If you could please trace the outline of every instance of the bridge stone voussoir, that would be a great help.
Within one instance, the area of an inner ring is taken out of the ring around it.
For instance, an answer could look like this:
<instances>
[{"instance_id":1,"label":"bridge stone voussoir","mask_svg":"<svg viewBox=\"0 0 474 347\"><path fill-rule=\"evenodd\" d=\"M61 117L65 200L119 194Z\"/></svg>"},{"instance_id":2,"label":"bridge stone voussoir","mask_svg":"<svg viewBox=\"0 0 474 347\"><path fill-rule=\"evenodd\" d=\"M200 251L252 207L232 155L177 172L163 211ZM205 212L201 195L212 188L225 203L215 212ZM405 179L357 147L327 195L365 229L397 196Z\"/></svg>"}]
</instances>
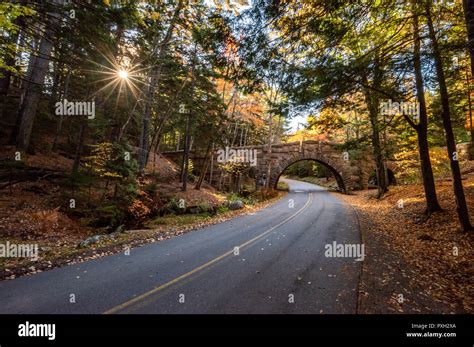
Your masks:
<instances>
[{"instance_id":1,"label":"bridge stone voussoir","mask_svg":"<svg viewBox=\"0 0 474 347\"><path fill-rule=\"evenodd\" d=\"M247 146L244 148L257 149L257 165L254 169L258 177L267 172L269 164L271 167L271 174L269 178L271 184L276 184L276 180L287 167L295 162L305 160L315 160L330 167L337 172L339 176L338 180L343 182L345 188L348 190L358 187L364 186L364 181L367 181L369 175L374 169L372 153L362 153L359 159L355 160L344 160L344 151L335 148L335 143L324 141L307 140L303 142L281 143L273 144L270 149L267 145ZM167 153L170 158L175 153ZM217 165L213 164L216 171ZM182 155L182 153L176 153L176 155Z\"/></svg>"}]
</instances>

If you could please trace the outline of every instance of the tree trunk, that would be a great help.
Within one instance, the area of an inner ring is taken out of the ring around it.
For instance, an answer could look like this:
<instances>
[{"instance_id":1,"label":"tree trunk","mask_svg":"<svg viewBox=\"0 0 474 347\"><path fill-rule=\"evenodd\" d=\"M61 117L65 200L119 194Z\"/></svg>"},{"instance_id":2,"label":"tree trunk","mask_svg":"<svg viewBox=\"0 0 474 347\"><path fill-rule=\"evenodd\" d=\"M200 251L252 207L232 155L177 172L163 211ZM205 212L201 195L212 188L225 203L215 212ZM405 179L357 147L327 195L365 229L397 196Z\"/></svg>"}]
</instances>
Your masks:
<instances>
[{"instance_id":1,"label":"tree trunk","mask_svg":"<svg viewBox=\"0 0 474 347\"><path fill-rule=\"evenodd\" d=\"M142 119L142 127L140 136L139 151L139 170L144 171L147 163L148 155L149 129L152 110L152 105L154 100L154 96L156 91L156 85L158 82L158 76L160 73L160 69L156 67L152 69L151 78L147 93L145 108Z\"/></svg>"},{"instance_id":2,"label":"tree trunk","mask_svg":"<svg viewBox=\"0 0 474 347\"><path fill-rule=\"evenodd\" d=\"M471 78L472 78L469 73L466 73L466 80L468 104L469 119L470 129L470 133L471 147L474 143L474 131L473 126L472 107L471 88ZM470 152L470 156L472 154L471 150ZM472 158L469 159L472 160Z\"/></svg>"},{"instance_id":3,"label":"tree trunk","mask_svg":"<svg viewBox=\"0 0 474 347\"><path fill-rule=\"evenodd\" d=\"M184 139L184 144L183 159L181 169L182 192L187 190L187 183L189 167L189 160L190 144L191 146L190 139L190 113L189 115L190 109L189 105L188 105L186 117L186 121ZM194 50L192 59L191 78L191 86L190 84L191 96L194 92L195 78L195 71L197 52L197 44L194 44Z\"/></svg>"},{"instance_id":4,"label":"tree trunk","mask_svg":"<svg viewBox=\"0 0 474 347\"><path fill-rule=\"evenodd\" d=\"M209 184L212 185L213 179L214 161L214 143L212 143L211 149L210 166L209 180Z\"/></svg>"},{"instance_id":5,"label":"tree trunk","mask_svg":"<svg viewBox=\"0 0 474 347\"><path fill-rule=\"evenodd\" d=\"M417 95L417 99L420 107L419 122L415 129L417 132L417 136L423 184L425 193L426 207L426 213L429 214L435 211L440 211L441 209L437 197L429 150L427 126L428 126L428 120L426 106L426 102L424 94L424 88L421 63L420 49L421 43L419 33L418 15L416 9L416 0L412 0L413 12L414 46L414 52L413 59L416 85Z\"/></svg>"},{"instance_id":6,"label":"tree trunk","mask_svg":"<svg viewBox=\"0 0 474 347\"><path fill-rule=\"evenodd\" d=\"M186 116L186 121L184 139L184 147L182 163L181 168L181 173L182 191L186 191L187 189L187 184L189 165L189 147L190 149L189 143L190 145L189 136L189 128L190 118L188 113Z\"/></svg>"},{"instance_id":7,"label":"tree trunk","mask_svg":"<svg viewBox=\"0 0 474 347\"><path fill-rule=\"evenodd\" d=\"M31 134L34 121L38 105L42 92L42 88L44 84L45 77L48 70L49 60L48 58L51 54L53 46L52 40L54 33L54 28L57 26L58 20L56 13L49 13L44 35L40 42L39 51L36 57L30 57L30 65L32 62L31 76L25 86L25 90L23 95L21 104L19 106L17 117L19 124L18 132L16 136L16 145L18 149L27 151L29 149ZM59 7L62 1L56 0L53 2Z\"/></svg>"},{"instance_id":8,"label":"tree trunk","mask_svg":"<svg viewBox=\"0 0 474 347\"><path fill-rule=\"evenodd\" d=\"M380 133L378 117L379 111L378 105L379 99L369 88L365 88L365 96L368 109L372 133L371 133L373 152L375 158L378 193L378 198L380 198L388 191L385 172L384 157L380 137ZM379 90L381 79L381 72L377 62L376 64L374 75L374 90ZM367 77L364 74L364 83L367 87L369 84Z\"/></svg>"},{"instance_id":9,"label":"tree trunk","mask_svg":"<svg viewBox=\"0 0 474 347\"><path fill-rule=\"evenodd\" d=\"M211 155L211 143L209 143L207 148L205 157L202 169L199 177L197 182L196 183L195 188L196 190L200 190L209 166Z\"/></svg>"},{"instance_id":10,"label":"tree trunk","mask_svg":"<svg viewBox=\"0 0 474 347\"><path fill-rule=\"evenodd\" d=\"M432 168L429 150L427 135L427 128L417 130L418 138L419 153L420 159L422 177L425 195L426 205L426 213L429 214L436 211L441 211L442 209L438 202L435 183Z\"/></svg>"},{"instance_id":11,"label":"tree trunk","mask_svg":"<svg viewBox=\"0 0 474 347\"><path fill-rule=\"evenodd\" d=\"M168 48L168 44L172 38L172 34L184 4L183 0L179 0L177 4L165 36L159 44L158 63L151 71L151 77L147 92L145 108L142 119L142 127L140 136L139 153L139 170L144 172L148 159L149 151L149 134L150 122L154 100L156 94L161 73L162 60L165 56Z\"/></svg>"},{"instance_id":12,"label":"tree trunk","mask_svg":"<svg viewBox=\"0 0 474 347\"><path fill-rule=\"evenodd\" d=\"M154 142L156 147L158 147L164 132L165 123L171 115L175 106L175 104L187 83L187 78L185 78L180 88L174 96L170 103L166 112L164 112L163 116L156 120L151 143L150 146L150 150ZM194 68L194 64L191 68L192 72ZM195 60L195 55L193 58L193 63Z\"/></svg>"},{"instance_id":13,"label":"tree trunk","mask_svg":"<svg viewBox=\"0 0 474 347\"><path fill-rule=\"evenodd\" d=\"M0 69L0 119L3 118L4 111L7 97L10 85L11 78L12 72L7 69ZM7 56L4 60L5 66L12 67L15 65L15 55ZM16 43L18 39L18 34L14 34L11 39L11 43Z\"/></svg>"},{"instance_id":14,"label":"tree trunk","mask_svg":"<svg viewBox=\"0 0 474 347\"><path fill-rule=\"evenodd\" d=\"M431 42L438 83L440 91L443 125L444 125L447 148L449 157L453 180L453 188L455 196L457 211L462 231L472 231L472 226L470 220L462 183L462 178L457 154L456 143L452 127L450 116L449 101L449 97L444 74L441 56L432 20L430 3L426 1L426 15L428 24L429 36Z\"/></svg>"},{"instance_id":15,"label":"tree trunk","mask_svg":"<svg viewBox=\"0 0 474 347\"><path fill-rule=\"evenodd\" d=\"M468 36L468 45L470 57L471 67L471 76L474 76L474 0L463 0L463 5L464 11L467 30Z\"/></svg>"},{"instance_id":16,"label":"tree trunk","mask_svg":"<svg viewBox=\"0 0 474 347\"><path fill-rule=\"evenodd\" d=\"M372 107L370 108L373 110L369 111L371 120L372 130L372 142L376 165L376 170L378 193L378 198L380 198L388 191L386 179L385 170L384 160L380 138L380 133L379 133L377 117L378 113L376 108Z\"/></svg>"},{"instance_id":17,"label":"tree trunk","mask_svg":"<svg viewBox=\"0 0 474 347\"><path fill-rule=\"evenodd\" d=\"M474 0L463 0L463 5L465 18L468 37L468 46L470 58L470 67L471 65L470 73L466 73L466 80L468 92L468 108L469 112L470 132L471 141L469 148L469 160L474 160L474 135L472 115L471 85L471 80L474 75Z\"/></svg>"},{"instance_id":18,"label":"tree trunk","mask_svg":"<svg viewBox=\"0 0 474 347\"><path fill-rule=\"evenodd\" d=\"M268 144L267 149L268 155L268 159L269 157L266 175L265 188L270 188L270 180L272 168L271 154L272 152L272 141L273 133L272 135L273 121L273 116L271 115L270 114L269 123Z\"/></svg>"},{"instance_id":19,"label":"tree trunk","mask_svg":"<svg viewBox=\"0 0 474 347\"><path fill-rule=\"evenodd\" d=\"M62 125L64 120L64 116L61 114L59 117L55 136L53 141L52 150L53 152L56 151L59 138L60 135L62 130ZM67 99L69 92L69 86L71 73L71 69L69 69L65 79L63 91L61 97L61 99Z\"/></svg>"},{"instance_id":20,"label":"tree trunk","mask_svg":"<svg viewBox=\"0 0 474 347\"><path fill-rule=\"evenodd\" d=\"M120 127L119 132L117 138L117 142L119 142L121 141L127 127L134 114L139 102L139 100L137 99L132 110L129 114L127 119L124 124Z\"/></svg>"},{"instance_id":21,"label":"tree trunk","mask_svg":"<svg viewBox=\"0 0 474 347\"><path fill-rule=\"evenodd\" d=\"M30 84L30 80L32 72L35 68L36 64L36 57L32 53L29 58L28 67L26 73L25 78L21 85L24 90L20 97L19 108L22 105L26 96L26 90ZM11 133L10 140L10 145L15 145L17 141L17 138L22 119L18 114L19 111L17 111L17 115L16 117L14 126Z\"/></svg>"},{"instance_id":22,"label":"tree trunk","mask_svg":"<svg viewBox=\"0 0 474 347\"><path fill-rule=\"evenodd\" d=\"M81 123L80 130L78 141L76 148L76 151L72 169L72 173L74 174L78 172L80 164L81 154L82 156L82 151L85 135L86 122L85 120Z\"/></svg>"},{"instance_id":23,"label":"tree trunk","mask_svg":"<svg viewBox=\"0 0 474 347\"><path fill-rule=\"evenodd\" d=\"M2 119L4 115L6 101L11 81L12 73L9 69L1 69L0 72L0 119ZM25 23L24 24L24 19L20 16L14 20L14 24L19 27L18 31L11 36L10 40L9 40L11 44L18 44L19 39L20 35L24 36L25 35L23 31ZM15 66L15 60L18 55L19 50L15 49L15 51L10 55L5 56L4 59L5 66L11 67ZM26 0L21 0L19 5L26 5Z\"/></svg>"}]
</instances>

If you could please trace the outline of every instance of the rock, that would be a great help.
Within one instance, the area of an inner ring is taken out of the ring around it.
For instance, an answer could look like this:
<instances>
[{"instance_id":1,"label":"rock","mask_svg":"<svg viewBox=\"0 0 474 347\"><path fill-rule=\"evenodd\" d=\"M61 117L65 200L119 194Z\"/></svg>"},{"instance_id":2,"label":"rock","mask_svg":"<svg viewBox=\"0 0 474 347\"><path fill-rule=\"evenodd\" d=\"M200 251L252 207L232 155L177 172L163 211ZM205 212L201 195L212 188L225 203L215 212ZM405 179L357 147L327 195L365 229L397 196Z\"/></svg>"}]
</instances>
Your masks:
<instances>
[{"instance_id":1,"label":"rock","mask_svg":"<svg viewBox=\"0 0 474 347\"><path fill-rule=\"evenodd\" d=\"M124 225L121 225L117 227L114 232L111 233L105 236L109 237L107 238L114 238L120 234L123 233L127 233L127 230L126 230Z\"/></svg>"},{"instance_id":2,"label":"rock","mask_svg":"<svg viewBox=\"0 0 474 347\"><path fill-rule=\"evenodd\" d=\"M80 248L86 247L92 244L96 243L102 239L103 235L95 235L93 236L88 238L80 242L79 245Z\"/></svg>"},{"instance_id":3,"label":"rock","mask_svg":"<svg viewBox=\"0 0 474 347\"><path fill-rule=\"evenodd\" d=\"M113 233L116 234L122 233L125 232L125 227L122 223L121 225L117 227Z\"/></svg>"},{"instance_id":4,"label":"rock","mask_svg":"<svg viewBox=\"0 0 474 347\"><path fill-rule=\"evenodd\" d=\"M235 200L237 201L230 202L229 205L229 209L232 210L238 210L243 208L244 206L243 202L240 200Z\"/></svg>"},{"instance_id":5,"label":"rock","mask_svg":"<svg viewBox=\"0 0 474 347\"><path fill-rule=\"evenodd\" d=\"M432 241L436 240L429 235L427 234L423 234L419 236L418 239L419 240L428 241Z\"/></svg>"},{"instance_id":6,"label":"rock","mask_svg":"<svg viewBox=\"0 0 474 347\"><path fill-rule=\"evenodd\" d=\"M199 214L201 211L199 207L197 206L190 206L189 208L188 206L187 212L190 214Z\"/></svg>"},{"instance_id":7,"label":"rock","mask_svg":"<svg viewBox=\"0 0 474 347\"><path fill-rule=\"evenodd\" d=\"M114 232L107 235L102 235L112 239L116 239L114 238L118 236L121 234L128 234L129 232L126 228L125 230L125 225L122 224L117 227Z\"/></svg>"}]
</instances>

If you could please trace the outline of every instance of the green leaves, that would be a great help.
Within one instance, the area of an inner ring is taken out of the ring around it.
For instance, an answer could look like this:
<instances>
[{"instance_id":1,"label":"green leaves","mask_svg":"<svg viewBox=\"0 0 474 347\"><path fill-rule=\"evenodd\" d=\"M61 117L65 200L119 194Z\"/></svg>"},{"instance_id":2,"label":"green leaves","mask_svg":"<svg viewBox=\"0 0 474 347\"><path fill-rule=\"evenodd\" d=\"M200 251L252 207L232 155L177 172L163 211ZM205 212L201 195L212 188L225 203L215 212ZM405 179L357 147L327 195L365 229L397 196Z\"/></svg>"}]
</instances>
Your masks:
<instances>
[{"instance_id":1,"label":"green leaves","mask_svg":"<svg viewBox=\"0 0 474 347\"><path fill-rule=\"evenodd\" d=\"M116 143L103 142L93 146L92 155L87 158L85 166L102 178L117 179L121 179L129 177L133 177L137 169L136 161L131 159L129 151L126 151L124 147Z\"/></svg>"},{"instance_id":2,"label":"green leaves","mask_svg":"<svg viewBox=\"0 0 474 347\"><path fill-rule=\"evenodd\" d=\"M2 32L4 36L12 37L18 34L19 28L18 24L16 23L19 18L34 15L35 12L32 8L12 3L0 2L0 32ZM12 72L16 72L15 68L6 64L5 59L9 56L13 56L16 49L16 42L9 42L8 40L0 39L0 49L4 54L0 55L0 70L7 70ZM0 71L0 73L0 79L2 76Z\"/></svg>"},{"instance_id":3,"label":"green leaves","mask_svg":"<svg viewBox=\"0 0 474 347\"><path fill-rule=\"evenodd\" d=\"M2 2L0 5L0 30L5 31L11 33L16 33L19 28L14 22L18 17L25 16L30 16L36 13L32 8L13 3Z\"/></svg>"}]
</instances>

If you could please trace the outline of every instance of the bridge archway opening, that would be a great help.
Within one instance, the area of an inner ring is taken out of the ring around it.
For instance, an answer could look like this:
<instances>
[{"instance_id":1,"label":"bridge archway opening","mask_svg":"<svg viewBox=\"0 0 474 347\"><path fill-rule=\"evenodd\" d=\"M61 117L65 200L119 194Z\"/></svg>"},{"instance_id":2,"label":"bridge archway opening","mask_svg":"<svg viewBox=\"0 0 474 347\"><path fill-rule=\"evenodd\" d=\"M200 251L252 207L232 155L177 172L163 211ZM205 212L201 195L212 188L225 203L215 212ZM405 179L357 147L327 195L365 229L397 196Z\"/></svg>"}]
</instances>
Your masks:
<instances>
[{"instance_id":1,"label":"bridge archway opening","mask_svg":"<svg viewBox=\"0 0 474 347\"><path fill-rule=\"evenodd\" d=\"M278 183L282 175L283 176L294 177L295 179L309 177L311 177L305 181L319 185L328 187L344 193L347 191L345 183L340 173L332 166L323 161L316 159L309 158L307 159L299 159L291 162L283 168L276 178L274 185L274 189L277 189Z\"/></svg>"}]
</instances>

